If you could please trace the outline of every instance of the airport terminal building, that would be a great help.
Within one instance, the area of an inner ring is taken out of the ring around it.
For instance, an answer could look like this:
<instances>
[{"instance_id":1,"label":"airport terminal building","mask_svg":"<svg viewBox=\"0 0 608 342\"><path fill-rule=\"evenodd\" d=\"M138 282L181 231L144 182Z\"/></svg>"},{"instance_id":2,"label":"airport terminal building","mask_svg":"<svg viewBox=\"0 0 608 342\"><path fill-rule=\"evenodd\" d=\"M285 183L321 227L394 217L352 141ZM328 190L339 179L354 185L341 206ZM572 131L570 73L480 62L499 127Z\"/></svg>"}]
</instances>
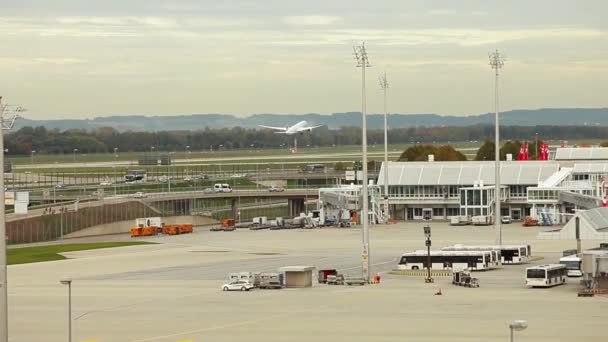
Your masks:
<instances>
[{"instance_id":1,"label":"airport terminal building","mask_svg":"<svg viewBox=\"0 0 608 342\"><path fill-rule=\"evenodd\" d=\"M399 220L448 220L454 216L494 216L494 161L439 162L430 161L426 162L388 162L388 200L391 218ZM515 220L521 220L527 216L556 223L564 222L577 209L589 209L602 206L602 199L605 195L602 181L608 176L608 160L590 160L585 156L581 156L582 164L573 159L558 161L501 161L501 216L508 216ZM384 171L386 165L382 165L377 183L383 188L385 182Z\"/></svg>"}]
</instances>

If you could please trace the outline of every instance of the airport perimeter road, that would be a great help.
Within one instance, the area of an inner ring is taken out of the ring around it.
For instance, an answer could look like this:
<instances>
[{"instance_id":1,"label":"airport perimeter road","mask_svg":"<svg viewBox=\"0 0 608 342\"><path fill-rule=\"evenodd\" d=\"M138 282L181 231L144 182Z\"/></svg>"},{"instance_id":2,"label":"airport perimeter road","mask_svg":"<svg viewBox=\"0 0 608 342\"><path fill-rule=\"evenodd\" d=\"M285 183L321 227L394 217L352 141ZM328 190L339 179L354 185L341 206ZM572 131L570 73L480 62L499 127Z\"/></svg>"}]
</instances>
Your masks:
<instances>
[{"instance_id":1,"label":"airport perimeter road","mask_svg":"<svg viewBox=\"0 0 608 342\"><path fill-rule=\"evenodd\" d=\"M527 289L523 287L525 265L505 266L499 270L475 273L482 283L479 289L453 287L448 278L437 277L435 284L425 284L422 277L395 276L384 273L382 284L359 287L316 285L309 289L255 290L248 292L223 292L219 289L231 271L272 271L281 266L308 265L339 268L350 274L359 274L361 230L357 229L317 229L307 230L211 232L203 229L189 235L155 237L147 240L162 244L76 252L67 255L74 259L9 267L10 341L34 341L63 342L67 340L67 289L58 282L65 275L73 276L74 341L125 342L238 341L258 342L309 341L508 341L508 323L516 319L527 319L530 328L517 334L517 341L604 341L608 297L577 298L577 279L565 286L547 289ZM422 223L371 227L372 273L391 270L401 252L424 248ZM534 263L557 261L562 250L572 248L575 242L535 240L538 228L526 228L514 224L504 227L505 243L530 242L533 253L545 259ZM494 233L490 227L449 227L444 223L433 223L433 247L456 243L493 244ZM593 247L596 243L585 243L584 247ZM441 288L443 296L434 295Z\"/></svg>"}]
</instances>

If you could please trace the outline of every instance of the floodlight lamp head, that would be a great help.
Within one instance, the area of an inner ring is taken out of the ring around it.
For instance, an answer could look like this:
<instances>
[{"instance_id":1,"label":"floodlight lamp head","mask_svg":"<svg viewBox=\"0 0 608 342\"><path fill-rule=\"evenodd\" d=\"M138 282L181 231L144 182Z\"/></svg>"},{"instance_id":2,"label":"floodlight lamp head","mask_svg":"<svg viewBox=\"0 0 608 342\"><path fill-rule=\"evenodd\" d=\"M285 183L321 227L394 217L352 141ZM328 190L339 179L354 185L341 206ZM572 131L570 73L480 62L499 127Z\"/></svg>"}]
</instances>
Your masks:
<instances>
[{"instance_id":1,"label":"floodlight lamp head","mask_svg":"<svg viewBox=\"0 0 608 342\"><path fill-rule=\"evenodd\" d=\"M383 90L385 90L389 88L389 84L387 80L386 73L386 71L384 74L379 76L378 79L380 87Z\"/></svg>"},{"instance_id":2,"label":"floodlight lamp head","mask_svg":"<svg viewBox=\"0 0 608 342\"><path fill-rule=\"evenodd\" d=\"M355 46L353 47L354 51L354 54L357 61L357 67L363 67L361 66L370 67L372 66L370 65L365 47L365 42L361 42L363 43L359 46Z\"/></svg>"},{"instance_id":3,"label":"floodlight lamp head","mask_svg":"<svg viewBox=\"0 0 608 342\"><path fill-rule=\"evenodd\" d=\"M64 285L70 285L72 281L72 279L70 278L62 278L60 281L61 284Z\"/></svg>"},{"instance_id":4,"label":"floodlight lamp head","mask_svg":"<svg viewBox=\"0 0 608 342\"><path fill-rule=\"evenodd\" d=\"M505 59L503 55L497 50L488 54L489 58L489 65L498 72L498 70L504 66Z\"/></svg>"},{"instance_id":5,"label":"floodlight lamp head","mask_svg":"<svg viewBox=\"0 0 608 342\"><path fill-rule=\"evenodd\" d=\"M518 331L525 330L528 326L528 325L527 321L523 320L515 320L510 324L510 328L516 331Z\"/></svg>"}]
</instances>

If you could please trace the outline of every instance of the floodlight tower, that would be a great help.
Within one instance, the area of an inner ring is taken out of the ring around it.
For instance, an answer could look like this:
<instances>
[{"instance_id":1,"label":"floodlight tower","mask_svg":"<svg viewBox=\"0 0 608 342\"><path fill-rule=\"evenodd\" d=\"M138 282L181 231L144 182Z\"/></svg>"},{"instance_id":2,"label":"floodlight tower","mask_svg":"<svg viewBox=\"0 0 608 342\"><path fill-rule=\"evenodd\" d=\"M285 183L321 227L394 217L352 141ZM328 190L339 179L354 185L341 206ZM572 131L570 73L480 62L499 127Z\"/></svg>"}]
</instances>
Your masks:
<instances>
[{"instance_id":1,"label":"floodlight tower","mask_svg":"<svg viewBox=\"0 0 608 342\"><path fill-rule=\"evenodd\" d=\"M495 215L494 219L496 239L496 244L502 245L501 209L500 196L501 191L500 174L500 167L499 122L499 89L498 84L499 76L499 72L503 65L505 60L503 55L497 50L493 52L489 53L489 64L495 72Z\"/></svg>"},{"instance_id":2,"label":"floodlight tower","mask_svg":"<svg viewBox=\"0 0 608 342\"><path fill-rule=\"evenodd\" d=\"M389 86L387 79L386 72L383 75L379 76L379 83L380 87L383 91L384 101L384 166L385 164L384 171L384 219L386 223L390 218L389 206L388 201L388 130L387 117L388 113L387 108L387 93Z\"/></svg>"},{"instance_id":3,"label":"floodlight tower","mask_svg":"<svg viewBox=\"0 0 608 342\"><path fill-rule=\"evenodd\" d=\"M7 255L6 240L5 211L5 204L4 200L0 200L0 342L8 342L8 318L7 285ZM13 126L19 112L26 111L22 107L6 106L2 103L2 98L0 95L0 151L4 151L3 134L3 130L10 130ZM3 199L5 194L4 179L4 153L0 153L0 164L3 169L0 179L0 190L1 196Z\"/></svg>"},{"instance_id":4,"label":"floodlight tower","mask_svg":"<svg viewBox=\"0 0 608 342\"><path fill-rule=\"evenodd\" d=\"M367 153L366 110L366 103L365 72L367 67L371 67L366 50L364 41L362 44L353 48L355 57L357 62L356 66L361 68L362 72L362 158L362 176L363 180L362 185L362 200L363 204L362 213L362 221L363 225L362 236L363 241L362 262L362 276L366 282L370 282L369 233L368 196L368 176Z\"/></svg>"}]
</instances>

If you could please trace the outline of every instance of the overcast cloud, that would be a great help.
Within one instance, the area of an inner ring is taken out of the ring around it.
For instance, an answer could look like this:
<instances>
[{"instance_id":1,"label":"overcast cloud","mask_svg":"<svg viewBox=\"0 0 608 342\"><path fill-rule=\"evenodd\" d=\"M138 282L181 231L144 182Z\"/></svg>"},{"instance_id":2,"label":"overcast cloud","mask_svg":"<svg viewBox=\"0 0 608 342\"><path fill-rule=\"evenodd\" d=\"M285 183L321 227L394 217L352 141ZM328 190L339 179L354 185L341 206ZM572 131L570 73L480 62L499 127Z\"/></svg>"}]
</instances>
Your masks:
<instances>
[{"instance_id":1,"label":"overcast cloud","mask_svg":"<svg viewBox=\"0 0 608 342\"><path fill-rule=\"evenodd\" d=\"M114 0L92 1L68 0L0 0L0 93L10 102L27 106L31 118L80 118L100 115L218 113L245 115L255 113L325 113L360 110L360 75L352 55L352 45L365 40L373 67L368 72L368 99L370 112L381 111L381 96L376 80L378 74L386 71L390 82L390 111L402 113L474 114L492 111L493 80L486 53L498 47L508 58L501 76L503 109L552 107L606 107L606 91L608 87L608 24L602 17L608 10L607 1L520 1L359 1L277 1Z\"/></svg>"}]
</instances>

